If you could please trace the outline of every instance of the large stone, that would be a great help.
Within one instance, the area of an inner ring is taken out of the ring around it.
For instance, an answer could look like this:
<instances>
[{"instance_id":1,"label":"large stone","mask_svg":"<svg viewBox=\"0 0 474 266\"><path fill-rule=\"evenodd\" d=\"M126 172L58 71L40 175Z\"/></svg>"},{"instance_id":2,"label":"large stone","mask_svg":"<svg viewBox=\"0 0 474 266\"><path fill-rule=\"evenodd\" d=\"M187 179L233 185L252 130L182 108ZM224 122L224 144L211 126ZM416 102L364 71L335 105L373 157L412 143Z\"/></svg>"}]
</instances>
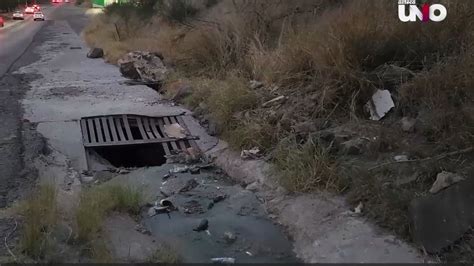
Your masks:
<instances>
[{"instance_id":1,"label":"large stone","mask_svg":"<svg viewBox=\"0 0 474 266\"><path fill-rule=\"evenodd\" d=\"M132 79L137 79L153 83L162 83L166 78L168 71L163 62L160 54L138 51L130 52L118 61L118 65L123 76Z\"/></svg>"},{"instance_id":2,"label":"large stone","mask_svg":"<svg viewBox=\"0 0 474 266\"><path fill-rule=\"evenodd\" d=\"M88 58L102 58L104 56L104 52L103 49L99 48L91 48L87 55Z\"/></svg>"},{"instance_id":3,"label":"large stone","mask_svg":"<svg viewBox=\"0 0 474 266\"><path fill-rule=\"evenodd\" d=\"M428 195L422 198L413 200L410 206L410 216L412 220L413 228L412 233L415 241L431 253L439 252L443 248L451 245L457 240L461 238L474 224L474 178L470 178L469 180L463 181L445 189L434 195Z\"/></svg>"}]
</instances>

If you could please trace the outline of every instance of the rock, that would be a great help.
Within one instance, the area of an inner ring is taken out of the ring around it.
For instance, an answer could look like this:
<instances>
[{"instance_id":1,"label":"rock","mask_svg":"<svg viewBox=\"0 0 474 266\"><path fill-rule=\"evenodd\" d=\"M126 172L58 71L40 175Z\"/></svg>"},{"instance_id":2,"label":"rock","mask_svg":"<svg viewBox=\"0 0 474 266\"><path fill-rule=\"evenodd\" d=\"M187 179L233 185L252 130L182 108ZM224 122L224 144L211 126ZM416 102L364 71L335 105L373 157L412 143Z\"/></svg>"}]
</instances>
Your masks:
<instances>
[{"instance_id":1,"label":"rock","mask_svg":"<svg viewBox=\"0 0 474 266\"><path fill-rule=\"evenodd\" d=\"M226 195L219 195L213 198L213 200L214 203L217 203L224 200L225 198L226 200Z\"/></svg>"},{"instance_id":2,"label":"rock","mask_svg":"<svg viewBox=\"0 0 474 266\"><path fill-rule=\"evenodd\" d=\"M199 174L200 172L200 168L196 166L194 166L189 169L189 170L191 174Z\"/></svg>"},{"instance_id":3,"label":"rock","mask_svg":"<svg viewBox=\"0 0 474 266\"><path fill-rule=\"evenodd\" d=\"M135 51L127 54L122 58L118 60L118 64L121 72L123 76L132 79L138 79L149 82L163 83L167 76L168 71L163 62L161 54L139 51Z\"/></svg>"},{"instance_id":4,"label":"rock","mask_svg":"<svg viewBox=\"0 0 474 266\"><path fill-rule=\"evenodd\" d=\"M408 117L403 117L400 121L401 127L404 132L414 132L415 129L415 125L417 121L416 119Z\"/></svg>"},{"instance_id":5,"label":"rock","mask_svg":"<svg viewBox=\"0 0 474 266\"><path fill-rule=\"evenodd\" d=\"M280 96L276 97L262 104L262 107L267 107L283 103L284 102L288 99L287 98L286 96Z\"/></svg>"},{"instance_id":6,"label":"rock","mask_svg":"<svg viewBox=\"0 0 474 266\"><path fill-rule=\"evenodd\" d=\"M255 80L251 80L249 83L249 88L253 90L256 89L263 87L263 83Z\"/></svg>"},{"instance_id":7,"label":"rock","mask_svg":"<svg viewBox=\"0 0 474 266\"><path fill-rule=\"evenodd\" d=\"M121 168L121 169L118 170L118 173L121 174L126 174L130 173L130 171L126 169Z\"/></svg>"},{"instance_id":8,"label":"rock","mask_svg":"<svg viewBox=\"0 0 474 266\"><path fill-rule=\"evenodd\" d=\"M430 193L435 194L444 189L450 186L463 180L465 179L461 176L454 173L446 172L447 171L443 171L439 173L438 172L436 180L429 191Z\"/></svg>"},{"instance_id":9,"label":"rock","mask_svg":"<svg viewBox=\"0 0 474 266\"><path fill-rule=\"evenodd\" d=\"M148 210L147 215L150 217L152 217L156 215L157 213L155 207L150 207Z\"/></svg>"},{"instance_id":10,"label":"rock","mask_svg":"<svg viewBox=\"0 0 474 266\"><path fill-rule=\"evenodd\" d=\"M474 177L459 183L451 186L433 195L428 194L427 196L415 199L411 202L409 209L410 217L412 221L412 232L414 240L429 252L432 253L438 252L444 248L451 245L465 234L474 224L474 209L472 205L474 201Z\"/></svg>"},{"instance_id":11,"label":"rock","mask_svg":"<svg viewBox=\"0 0 474 266\"><path fill-rule=\"evenodd\" d=\"M208 129L208 134L211 136L215 136L219 133L218 128L218 124L211 120L209 120Z\"/></svg>"},{"instance_id":12,"label":"rock","mask_svg":"<svg viewBox=\"0 0 474 266\"><path fill-rule=\"evenodd\" d=\"M197 227L193 228L193 231L198 231L196 232L204 231L208 229L208 220L206 219L202 219Z\"/></svg>"},{"instance_id":13,"label":"rock","mask_svg":"<svg viewBox=\"0 0 474 266\"><path fill-rule=\"evenodd\" d=\"M351 155L359 155L366 151L368 148L369 141L367 139L361 138L356 138L341 143L341 150L344 154Z\"/></svg>"},{"instance_id":14,"label":"rock","mask_svg":"<svg viewBox=\"0 0 474 266\"><path fill-rule=\"evenodd\" d=\"M371 100L368 101L365 106L368 111L369 111L371 120L375 120L377 121L384 117L391 109L395 106L390 93L388 90L377 90L372 96Z\"/></svg>"},{"instance_id":15,"label":"rock","mask_svg":"<svg viewBox=\"0 0 474 266\"><path fill-rule=\"evenodd\" d=\"M229 244L231 244L235 242L237 238L232 232L227 232L229 231L225 232L223 237L225 241Z\"/></svg>"},{"instance_id":16,"label":"rock","mask_svg":"<svg viewBox=\"0 0 474 266\"><path fill-rule=\"evenodd\" d=\"M254 182L252 183L248 185L247 185L245 189L253 192L257 191L259 188L259 184L256 182Z\"/></svg>"},{"instance_id":17,"label":"rock","mask_svg":"<svg viewBox=\"0 0 474 266\"><path fill-rule=\"evenodd\" d=\"M98 58L102 58L104 56L104 52L103 49L99 48L91 48L87 55L88 58L94 58L92 59Z\"/></svg>"},{"instance_id":18,"label":"rock","mask_svg":"<svg viewBox=\"0 0 474 266\"><path fill-rule=\"evenodd\" d=\"M141 233L145 235L151 235L151 231L150 231L143 226L144 225L138 224L135 227L135 229L136 231Z\"/></svg>"},{"instance_id":19,"label":"rock","mask_svg":"<svg viewBox=\"0 0 474 266\"><path fill-rule=\"evenodd\" d=\"M184 187L183 187L178 191L183 192L187 192L193 189L199 185L199 183L193 178L194 179L189 179L186 183Z\"/></svg>"},{"instance_id":20,"label":"rock","mask_svg":"<svg viewBox=\"0 0 474 266\"><path fill-rule=\"evenodd\" d=\"M209 210L213 208L215 204L214 202L209 202L207 207L208 209Z\"/></svg>"}]
</instances>

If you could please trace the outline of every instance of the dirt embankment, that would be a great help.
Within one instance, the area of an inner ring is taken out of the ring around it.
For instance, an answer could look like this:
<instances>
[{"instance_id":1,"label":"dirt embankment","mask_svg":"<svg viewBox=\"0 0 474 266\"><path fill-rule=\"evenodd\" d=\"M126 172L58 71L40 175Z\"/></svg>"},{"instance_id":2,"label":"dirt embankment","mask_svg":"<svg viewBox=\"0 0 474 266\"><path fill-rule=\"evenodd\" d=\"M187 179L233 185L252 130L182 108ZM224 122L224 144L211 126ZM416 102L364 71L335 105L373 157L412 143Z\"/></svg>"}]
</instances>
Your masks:
<instances>
[{"instance_id":1,"label":"dirt embankment","mask_svg":"<svg viewBox=\"0 0 474 266\"><path fill-rule=\"evenodd\" d=\"M445 246L434 245L427 251L440 254L442 259L457 261L467 258L463 250L470 248L467 241L458 241L469 236L468 228L451 223L453 235L430 238L421 228L433 217L457 217L462 208L440 208L438 213L425 213L425 203L443 205L459 187L470 184L473 169L472 148L474 138L473 51L472 4L462 1L443 1L449 9L448 17L440 23L403 23L394 16L397 6L387 1L288 1L278 2L261 0L251 3L247 1L198 1L191 4L187 1L164 1L148 6L113 5L95 18L82 34L89 45L103 48L108 61L114 63L126 53L137 49L161 53L168 68L173 69L161 90L171 98L190 107L210 132L223 138L237 151L253 149L269 163L278 182L291 192L317 193L324 191L345 196L352 207L362 206L362 214L400 237L426 247L431 243L442 242L455 247L454 251L446 252ZM434 182L446 176L443 171L459 176L459 184L446 183L441 191L429 192ZM469 198L461 197L452 203L460 205ZM435 226L432 230L437 233L445 229Z\"/></svg>"}]
</instances>

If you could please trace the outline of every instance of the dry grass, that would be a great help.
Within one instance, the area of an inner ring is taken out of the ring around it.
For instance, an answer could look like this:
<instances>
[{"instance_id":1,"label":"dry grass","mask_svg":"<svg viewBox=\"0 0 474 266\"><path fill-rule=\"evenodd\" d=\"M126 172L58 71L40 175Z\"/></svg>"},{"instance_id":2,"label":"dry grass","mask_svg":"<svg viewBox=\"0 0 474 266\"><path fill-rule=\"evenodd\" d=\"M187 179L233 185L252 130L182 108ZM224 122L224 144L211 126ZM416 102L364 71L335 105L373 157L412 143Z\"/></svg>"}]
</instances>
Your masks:
<instances>
[{"instance_id":1,"label":"dry grass","mask_svg":"<svg viewBox=\"0 0 474 266\"><path fill-rule=\"evenodd\" d=\"M147 262L150 263L160 263L173 264L179 263L183 262L179 254L170 246L165 244L161 244L159 248L148 258Z\"/></svg>"},{"instance_id":2,"label":"dry grass","mask_svg":"<svg viewBox=\"0 0 474 266\"><path fill-rule=\"evenodd\" d=\"M101 186L83 192L76 214L77 232L77 238L81 241L88 241L94 239L101 229L103 221L107 213L111 211L117 211L126 212L136 216L139 212L142 201L141 193L136 189L115 185L110 185L108 186Z\"/></svg>"},{"instance_id":3,"label":"dry grass","mask_svg":"<svg viewBox=\"0 0 474 266\"><path fill-rule=\"evenodd\" d=\"M56 192L54 186L45 184L44 184L39 187L38 191L29 197L21 206L21 213L24 219L24 222L21 234L20 245L22 252L28 256L36 260L40 260L45 259L54 252L54 243L51 234L57 222L57 213Z\"/></svg>"},{"instance_id":4,"label":"dry grass","mask_svg":"<svg viewBox=\"0 0 474 266\"><path fill-rule=\"evenodd\" d=\"M303 143L298 143L295 139L284 140L278 145L275 151L273 162L283 185L291 191L311 192L318 189L322 189L332 191L344 191L345 185L342 178L338 175L336 162L329 152L329 147L325 147L312 138Z\"/></svg>"}]
</instances>

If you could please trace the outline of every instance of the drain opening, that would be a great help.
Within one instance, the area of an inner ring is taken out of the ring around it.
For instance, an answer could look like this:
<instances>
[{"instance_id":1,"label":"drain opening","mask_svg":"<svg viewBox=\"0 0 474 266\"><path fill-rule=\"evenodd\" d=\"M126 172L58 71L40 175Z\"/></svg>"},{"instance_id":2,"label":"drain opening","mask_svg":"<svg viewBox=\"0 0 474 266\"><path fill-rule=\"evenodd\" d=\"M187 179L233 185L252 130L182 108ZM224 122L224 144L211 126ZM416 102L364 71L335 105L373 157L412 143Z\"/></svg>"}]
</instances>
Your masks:
<instances>
[{"instance_id":1,"label":"drain opening","mask_svg":"<svg viewBox=\"0 0 474 266\"><path fill-rule=\"evenodd\" d=\"M96 152L100 156L111 164L116 167L123 167L128 168L139 167L156 166L160 166L166 163L165 152L161 144L143 144L141 145L135 145L113 146L99 147L89 148Z\"/></svg>"}]
</instances>

